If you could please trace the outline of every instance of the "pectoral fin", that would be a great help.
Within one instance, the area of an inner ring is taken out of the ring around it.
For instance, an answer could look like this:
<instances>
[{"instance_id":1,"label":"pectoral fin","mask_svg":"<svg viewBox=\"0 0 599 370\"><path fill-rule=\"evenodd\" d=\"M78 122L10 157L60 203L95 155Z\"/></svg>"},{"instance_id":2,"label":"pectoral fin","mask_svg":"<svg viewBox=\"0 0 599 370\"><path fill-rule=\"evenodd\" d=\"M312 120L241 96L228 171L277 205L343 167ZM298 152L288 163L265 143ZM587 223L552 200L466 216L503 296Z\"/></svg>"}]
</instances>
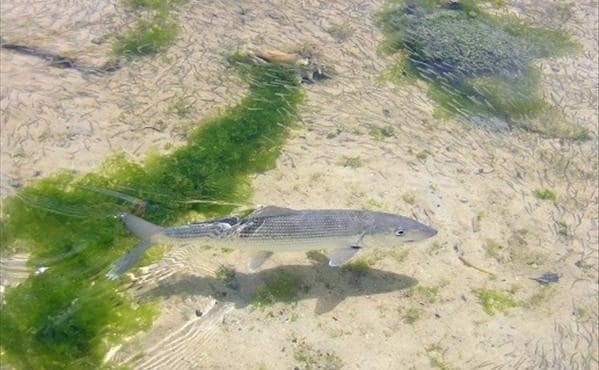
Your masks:
<instances>
[{"instance_id":1,"label":"pectoral fin","mask_svg":"<svg viewBox=\"0 0 599 370\"><path fill-rule=\"evenodd\" d=\"M271 255L272 257L273 252L267 251L259 251L251 255L250 259L247 264L248 270L251 272L255 272Z\"/></svg>"},{"instance_id":2,"label":"pectoral fin","mask_svg":"<svg viewBox=\"0 0 599 370\"><path fill-rule=\"evenodd\" d=\"M340 266L344 264L352 258L361 248L358 246L354 246L350 247L337 249L332 252L329 257L329 266L335 267Z\"/></svg>"}]
</instances>

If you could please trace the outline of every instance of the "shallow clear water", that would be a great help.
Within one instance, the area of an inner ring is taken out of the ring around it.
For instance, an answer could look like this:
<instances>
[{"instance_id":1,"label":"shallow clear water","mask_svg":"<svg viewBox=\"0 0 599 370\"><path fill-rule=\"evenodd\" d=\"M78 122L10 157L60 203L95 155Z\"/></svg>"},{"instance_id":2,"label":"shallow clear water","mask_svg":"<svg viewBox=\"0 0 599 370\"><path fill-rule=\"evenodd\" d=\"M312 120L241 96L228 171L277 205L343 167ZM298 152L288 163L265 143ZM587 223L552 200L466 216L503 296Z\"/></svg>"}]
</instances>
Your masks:
<instances>
[{"instance_id":1,"label":"shallow clear water","mask_svg":"<svg viewBox=\"0 0 599 370\"><path fill-rule=\"evenodd\" d=\"M598 332L598 97L597 2L490 2L408 1L400 3L364 2L215 2L142 0L94 2L11 1L1 3L0 96L1 290L1 363L8 368L127 368L142 369L417 368L596 368ZM274 253L255 274L247 271L248 252L198 245L151 248L140 266L117 282L106 281L104 273L136 240L114 215L125 210L164 226L248 212L260 204L294 208L359 208L400 214L436 228L438 235L417 243L361 250L347 267L330 268L324 253Z\"/></svg>"}]
</instances>

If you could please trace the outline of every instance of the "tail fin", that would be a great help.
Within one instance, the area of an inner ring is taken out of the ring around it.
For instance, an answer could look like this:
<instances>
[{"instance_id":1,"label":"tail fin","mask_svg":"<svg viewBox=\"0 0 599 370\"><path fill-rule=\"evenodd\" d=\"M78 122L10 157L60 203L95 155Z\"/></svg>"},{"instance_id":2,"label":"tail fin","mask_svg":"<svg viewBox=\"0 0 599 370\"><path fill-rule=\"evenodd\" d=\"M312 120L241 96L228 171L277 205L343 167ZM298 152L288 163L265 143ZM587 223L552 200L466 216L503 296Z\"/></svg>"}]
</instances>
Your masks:
<instances>
[{"instance_id":1,"label":"tail fin","mask_svg":"<svg viewBox=\"0 0 599 370\"><path fill-rule=\"evenodd\" d=\"M151 240L152 236L162 231L162 228L130 214L124 213L120 215L120 216L124 224L130 231L141 239L135 247L129 251L113 264L112 268L105 276L110 280L114 280L119 278L123 273L129 269L139 261L147 249L152 246L153 241Z\"/></svg>"}]
</instances>

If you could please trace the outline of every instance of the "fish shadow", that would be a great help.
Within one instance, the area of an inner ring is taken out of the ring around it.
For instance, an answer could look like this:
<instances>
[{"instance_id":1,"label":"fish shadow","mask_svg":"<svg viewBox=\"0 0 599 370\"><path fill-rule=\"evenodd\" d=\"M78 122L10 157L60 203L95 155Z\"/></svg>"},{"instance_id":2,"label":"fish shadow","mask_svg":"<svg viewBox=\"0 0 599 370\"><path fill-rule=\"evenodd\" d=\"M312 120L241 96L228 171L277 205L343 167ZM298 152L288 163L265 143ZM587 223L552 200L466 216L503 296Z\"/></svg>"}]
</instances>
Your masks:
<instances>
[{"instance_id":1,"label":"fish shadow","mask_svg":"<svg viewBox=\"0 0 599 370\"><path fill-rule=\"evenodd\" d=\"M174 276L170 282L162 282L137 296L143 301L178 295L189 295L212 296L218 301L234 302L236 308L243 308L255 302L254 298L258 291L276 285L278 290L285 289L293 290L291 300L289 294L269 294L269 303L286 302L317 298L315 313L319 315L331 311L347 297L367 296L404 290L416 285L419 281L408 276L371 268L356 270L349 268L335 268L319 261L317 265L285 265L249 274L238 272L224 279L211 276L200 276L188 274ZM276 283L284 281L282 287ZM227 270L232 274L234 270Z\"/></svg>"}]
</instances>

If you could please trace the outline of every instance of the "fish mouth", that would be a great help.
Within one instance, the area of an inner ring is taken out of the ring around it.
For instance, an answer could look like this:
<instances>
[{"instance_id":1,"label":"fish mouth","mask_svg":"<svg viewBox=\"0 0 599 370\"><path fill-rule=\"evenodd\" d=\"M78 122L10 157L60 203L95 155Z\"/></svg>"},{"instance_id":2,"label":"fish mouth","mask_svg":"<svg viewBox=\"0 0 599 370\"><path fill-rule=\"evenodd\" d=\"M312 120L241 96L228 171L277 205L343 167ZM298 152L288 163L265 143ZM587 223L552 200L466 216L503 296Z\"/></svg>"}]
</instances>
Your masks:
<instances>
[{"instance_id":1,"label":"fish mouth","mask_svg":"<svg viewBox=\"0 0 599 370\"><path fill-rule=\"evenodd\" d=\"M423 239L427 239L432 237L436 235L438 232L437 230L431 227L424 225L423 225L420 230L423 236Z\"/></svg>"},{"instance_id":2,"label":"fish mouth","mask_svg":"<svg viewBox=\"0 0 599 370\"><path fill-rule=\"evenodd\" d=\"M414 230L412 234L406 239L405 238L403 242L408 243L416 242L425 240L430 238L434 236L438 233L437 230L434 229L425 225L422 225L415 230Z\"/></svg>"}]
</instances>

